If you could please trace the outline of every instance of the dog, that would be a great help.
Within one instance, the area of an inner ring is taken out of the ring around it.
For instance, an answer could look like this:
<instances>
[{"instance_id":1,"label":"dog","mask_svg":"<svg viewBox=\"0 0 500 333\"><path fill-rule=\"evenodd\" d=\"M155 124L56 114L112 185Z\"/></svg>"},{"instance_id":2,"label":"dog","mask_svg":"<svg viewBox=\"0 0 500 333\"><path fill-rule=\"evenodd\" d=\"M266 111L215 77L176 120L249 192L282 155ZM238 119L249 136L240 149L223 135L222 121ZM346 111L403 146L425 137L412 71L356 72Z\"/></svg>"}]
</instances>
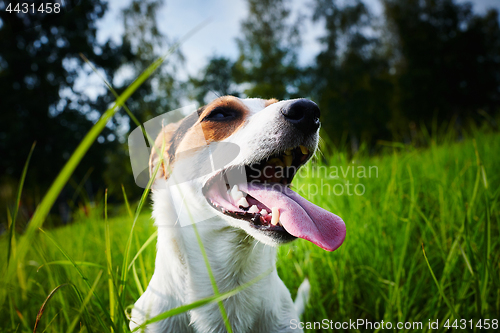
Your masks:
<instances>
[{"instance_id":1,"label":"dog","mask_svg":"<svg viewBox=\"0 0 500 333\"><path fill-rule=\"evenodd\" d=\"M335 251L343 242L347 231L341 218L309 202L291 190L289 186L298 169L309 161L316 151L319 139L320 111L315 103L306 99L283 100L243 99L224 95L176 123L164 125L154 144L149 161L149 171L154 180L152 188L153 217L158 228L157 251L154 273L147 289L133 307L130 324L132 330L151 318L168 310L214 295L214 291L198 238L202 243L219 292L224 293L264 275L260 280L222 302L233 332L298 332L290 328L292 319L297 320L304 309L309 287L306 279L301 286L295 304L276 270L276 247L301 237L328 251ZM217 303L205 305L151 324L142 329L146 332L226 332L225 324Z\"/></svg>"}]
</instances>

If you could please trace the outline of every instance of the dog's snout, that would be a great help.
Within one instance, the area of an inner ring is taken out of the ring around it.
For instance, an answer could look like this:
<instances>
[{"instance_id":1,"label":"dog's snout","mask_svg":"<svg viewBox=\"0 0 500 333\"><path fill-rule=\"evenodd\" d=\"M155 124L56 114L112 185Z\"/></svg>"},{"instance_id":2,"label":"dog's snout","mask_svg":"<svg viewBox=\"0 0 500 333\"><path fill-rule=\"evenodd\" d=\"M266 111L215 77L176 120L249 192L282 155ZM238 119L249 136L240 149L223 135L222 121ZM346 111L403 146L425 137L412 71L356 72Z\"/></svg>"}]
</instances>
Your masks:
<instances>
[{"instance_id":1,"label":"dog's snout","mask_svg":"<svg viewBox=\"0 0 500 333\"><path fill-rule=\"evenodd\" d=\"M307 134L314 133L319 127L320 108L313 102L307 99L298 99L287 104L282 107L280 111L286 120L299 130Z\"/></svg>"}]
</instances>

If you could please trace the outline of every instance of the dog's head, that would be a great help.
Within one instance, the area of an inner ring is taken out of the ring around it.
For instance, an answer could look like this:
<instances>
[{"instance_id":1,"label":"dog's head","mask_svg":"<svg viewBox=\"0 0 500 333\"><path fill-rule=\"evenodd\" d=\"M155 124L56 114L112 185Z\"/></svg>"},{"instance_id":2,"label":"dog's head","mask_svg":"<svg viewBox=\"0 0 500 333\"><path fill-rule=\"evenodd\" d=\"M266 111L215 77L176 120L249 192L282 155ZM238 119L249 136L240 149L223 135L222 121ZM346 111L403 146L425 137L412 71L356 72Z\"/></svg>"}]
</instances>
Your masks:
<instances>
[{"instance_id":1,"label":"dog's head","mask_svg":"<svg viewBox=\"0 0 500 333\"><path fill-rule=\"evenodd\" d=\"M155 182L164 184L153 188L174 188L167 183L175 182L175 188L182 188L184 192L181 196L176 191L175 197L181 197L184 204L188 203L192 212L207 217L218 215L220 222L243 230L261 242L272 245L288 242L298 237L306 239L329 251L333 251L341 245L345 237L345 225L341 218L309 202L291 190L289 186L298 169L308 161L317 149L320 124L320 110L314 102L306 99L285 100L241 99L229 95L217 99L176 123L165 126L157 139L150 158L150 173L156 176Z\"/></svg>"}]
</instances>

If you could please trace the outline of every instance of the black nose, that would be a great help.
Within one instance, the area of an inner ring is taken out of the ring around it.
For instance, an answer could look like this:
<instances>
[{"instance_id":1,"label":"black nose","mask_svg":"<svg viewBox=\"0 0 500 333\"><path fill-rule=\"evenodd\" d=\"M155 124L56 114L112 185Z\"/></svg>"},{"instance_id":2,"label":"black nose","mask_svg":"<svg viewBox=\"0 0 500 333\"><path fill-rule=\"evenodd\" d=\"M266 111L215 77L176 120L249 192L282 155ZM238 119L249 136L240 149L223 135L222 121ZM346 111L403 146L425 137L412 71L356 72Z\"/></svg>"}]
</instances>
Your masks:
<instances>
[{"instance_id":1,"label":"black nose","mask_svg":"<svg viewBox=\"0 0 500 333\"><path fill-rule=\"evenodd\" d=\"M310 134L314 132L318 129L320 124L319 120L320 114L320 110L318 106L313 102L307 99L300 99L291 102L283 106L280 111L287 121L295 127L306 134Z\"/></svg>"}]
</instances>

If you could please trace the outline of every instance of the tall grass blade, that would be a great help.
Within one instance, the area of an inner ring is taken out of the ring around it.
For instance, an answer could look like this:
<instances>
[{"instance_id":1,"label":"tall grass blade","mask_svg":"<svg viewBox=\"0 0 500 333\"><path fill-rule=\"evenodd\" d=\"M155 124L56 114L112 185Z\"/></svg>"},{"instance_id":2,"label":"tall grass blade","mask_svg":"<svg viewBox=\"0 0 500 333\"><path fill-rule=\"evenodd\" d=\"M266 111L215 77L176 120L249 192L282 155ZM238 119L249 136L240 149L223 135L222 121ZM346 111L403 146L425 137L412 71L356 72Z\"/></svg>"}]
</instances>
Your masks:
<instances>
[{"instance_id":1,"label":"tall grass blade","mask_svg":"<svg viewBox=\"0 0 500 333\"><path fill-rule=\"evenodd\" d=\"M472 197L470 201L470 204L467 210L467 218L464 219L465 239L470 265L472 271L477 272L477 266L475 260L475 254L471 246L470 241L469 224L474 222L472 216L476 198L478 194L480 181L481 181L481 174L482 164L477 146L476 140L475 139L472 141L476 158L476 163L477 167L476 178ZM472 275L472 279L473 278L476 303L477 310L479 315L482 315L482 299L481 290L479 284L479 278L476 273Z\"/></svg>"},{"instance_id":2,"label":"tall grass blade","mask_svg":"<svg viewBox=\"0 0 500 333\"><path fill-rule=\"evenodd\" d=\"M109 297L109 313L110 319L113 323L115 320L115 292L113 280L112 262L111 253L110 229L107 211L107 197L108 191L106 188L105 193L104 207L105 223L105 247L107 266L108 277ZM113 332L113 329L110 331Z\"/></svg>"},{"instance_id":3,"label":"tall grass blade","mask_svg":"<svg viewBox=\"0 0 500 333\"><path fill-rule=\"evenodd\" d=\"M74 330L83 312L91 298L94 294L95 289L102 275L103 271L101 269L98 274L87 295L83 301L81 305L81 307L77 316L72 322L69 327L67 331L68 332L74 332ZM87 327L88 330L91 327Z\"/></svg>"},{"instance_id":4,"label":"tall grass blade","mask_svg":"<svg viewBox=\"0 0 500 333\"><path fill-rule=\"evenodd\" d=\"M84 324L89 332L90 332L94 331L92 329L90 317L87 307L83 307L83 318ZM79 289L74 284L70 283L69 283L77 298L81 305L82 303L83 305L84 299ZM109 329L104 325L102 323L99 316L97 316L98 321L101 323L101 326L105 331L107 333L109 332Z\"/></svg>"},{"instance_id":5,"label":"tall grass blade","mask_svg":"<svg viewBox=\"0 0 500 333\"><path fill-rule=\"evenodd\" d=\"M488 262L490 261L491 236L491 214L489 205L488 194L489 193L485 192L486 219L486 223L484 235L484 240L485 246L483 253L484 268L483 269L483 279L482 284L483 288L482 293L483 304L483 308L487 307L488 286L489 276Z\"/></svg>"},{"instance_id":6,"label":"tall grass blade","mask_svg":"<svg viewBox=\"0 0 500 333\"><path fill-rule=\"evenodd\" d=\"M134 216L131 209L125 189L123 185L124 184L121 184L122 192L123 194L126 207L128 213L131 218L132 220Z\"/></svg>"},{"instance_id":7,"label":"tall grass blade","mask_svg":"<svg viewBox=\"0 0 500 333\"><path fill-rule=\"evenodd\" d=\"M16 222L20 204L22 192L30 160L33 152L36 145L36 140L32 146L29 153L22 172L18 188L16 199L16 205L13 213L12 220L10 224L9 232L7 256L7 265L9 265L11 255L12 251L12 242L14 235Z\"/></svg>"},{"instance_id":8,"label":"tall grass blade","mask_svg":"<svg viewBox=\"0 0 500 333\"><path fill-rule=\"evenodd\" d=\"M96 267L101 269L105 269L105 267L99 264L94 263L92 262L78 261L60 260L55 260L57 261L45 262L47 263L41 265L37 268L37 272L42 268L46 266L53 265L72 266L75 264L78 266L83 266Z\"/></svg>"},{"instance_id":9,"label":"tall grass blade","mask_svg":"<svg viewBox=\"0 0 500 333\"><path fill-rule=\"evenodd\" d=\"M158 230L157 230L152 234L151 234L144 244L141 247L137 252L133 259L130 262L129 267L128 265L128 270L130 270L135 262L143 251L154 241L157 239L158 234Z\"/></svg>"},{"instance_id":10,"label":"tall grass blade","mask_svg":"<svg viewBox=\"0 0 500 333\"><path fill-rule=\"evenodd\" d=\"M66 283L65 283L58 286L52 290L43 303L37 315L33 331L33 333L36 333L37 328L43 314L45 310L45 308L48 302L57 291L61 288L70 284Z\"/></svg>"},{"instance_id":11,"label":"tall grass blade","mask_svg":"<svg viewBox=\"0 0 500 333\"><path fill-rule=\"evenodd\" d=\"M196 225L193 222L192 226L195 232L205 263L214 292L215 296L220 296L216 281L213 274L208 258ZM232 333L232 329L229 322L222 300L217 302L222 316L228 333Z\"/></svg>"},{"instance_id":12,"label":"tall grass blade","mask_svg":"<svg viewBox=\"0 0 500 333\"><path fill-rule=\"evenodd\" d=\"M123 304L125 300L124 298L125 294L126 284L129 268L128 264L129 262L131 245L133 237L135 226L143 206L149 194L152 185L155 179L160 166L163 161L163 154L165 143L163 143L161 150L160 158L160 162L156 166L152 175L149 180L147 185L142 195L137 208L132 226L129 235L126 245L125 252L122 265L121 277L120 292L122 303Z\"/></svg>"},{"instance_id":13,"label":"tall grass blade","mask_svg":"<svg viewBox=\"0 0 500 333\"><path fill-rule=\"evenodd\" d=\"M132 265L132 269L133 275L137 290L138 290L140 294L141 296L144 292L144 290L141 283L138 275L137 272L135 265Z\"/></svg>"},{"instance_id":14,"label":"tall grass blade","mask_svg":"<svg viewBox=\"0 0 500 333\"><path fill-rule=\"evenodd\" d=\"M423 243L422 245L422 249L424 257L430 272L435 283L438 289L441 296L447 305L453 315L454 315L455 319L460 319L460 318L456 312L454 307L451 304L448 299L445 295L443 290L436 277L428 260L424 247Z\"/></svg>"},{"instance_id":15,"label":"tall grass blade","mask_svg":"<svg viewBox=\"0 0 500 333\"><path fill-rule=\"evenodd\" d=\"M140 286L145 285L143 286L147 287L149 280L146 273L148 270L145 265L144 261L143 256L140 255L138 258L141 271L142 285ZM136 247L140 249L139 251L143 252L142 251L142 246L140 246L139 240L137 234L134 235L136 246ZM133 267L135 268L135 263Z\"/></svg>"},{"instance_id":16,"label":"tall grass blade","mask_svg":"<svg viewBox=\"0 0 500 333\"><path fill-rule=\"evenodd\" d=\"M474 292L476 301L476 305L478 314L482 314L482 302L481 291L479 285L479 279L477 275L478 274L474 274L477 270L476 271L475 255L470 244L469 236L469 232L468 219L466 218L464 219L465 229L465 241L467 246L467 250L469 259L469 267L472 273L473 282L474 288Z\"/></svg>"}]
</instances>

